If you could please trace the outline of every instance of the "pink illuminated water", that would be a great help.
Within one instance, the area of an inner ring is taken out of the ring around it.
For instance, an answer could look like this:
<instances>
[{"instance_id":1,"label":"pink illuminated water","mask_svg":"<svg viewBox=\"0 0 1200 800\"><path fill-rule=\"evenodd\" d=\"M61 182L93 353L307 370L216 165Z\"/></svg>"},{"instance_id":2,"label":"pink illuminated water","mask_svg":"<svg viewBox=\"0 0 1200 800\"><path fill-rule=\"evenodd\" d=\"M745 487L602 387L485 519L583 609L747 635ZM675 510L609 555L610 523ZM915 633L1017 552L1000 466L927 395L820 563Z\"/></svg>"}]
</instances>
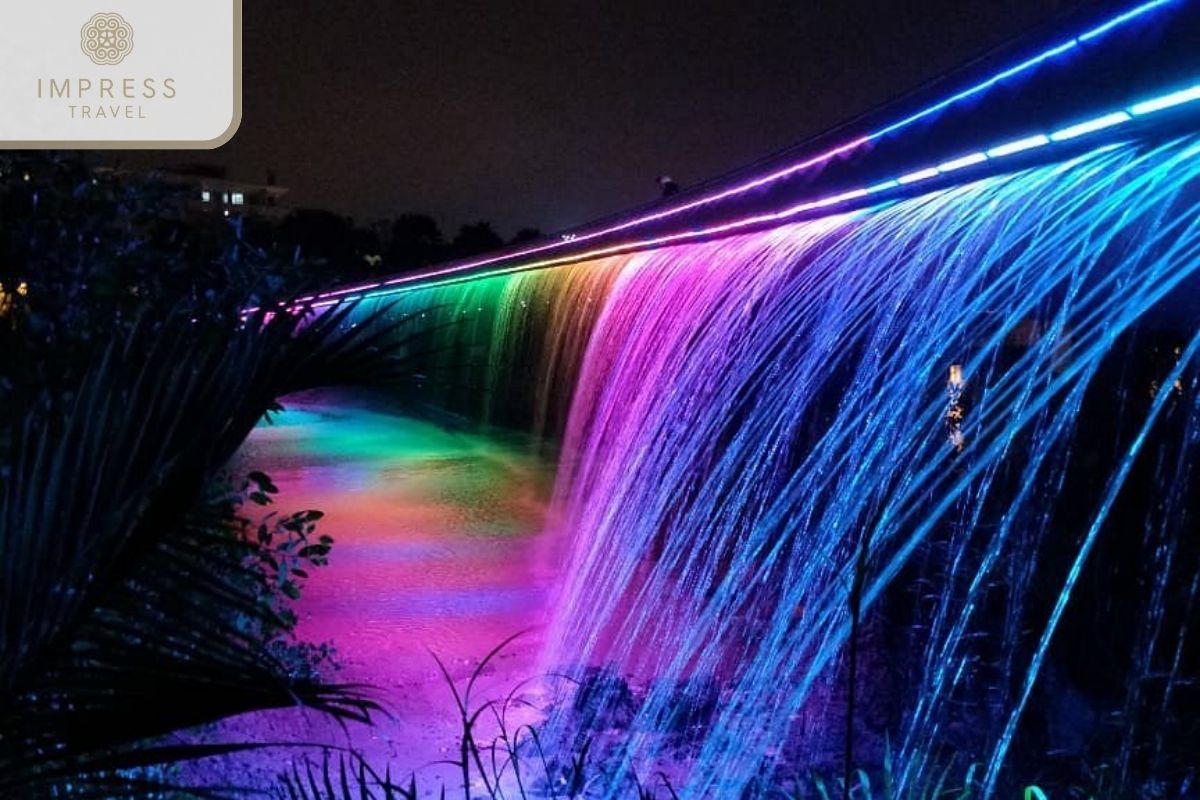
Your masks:
<instances>
[{"instance_id":1,"label":"pink illuminated water","mask_svg":"<svg viewBox=\"0 0 1200 800\"><path fill-rule=\"evenodd\" d=\"M479 659L514 632L529 631L501 654L481 685L480 697L500 696L535 673L552 558L543 530L552 468L536 459L522 440L449 431L400 415L359 395L313 393L285 400L286 412L256 430L243 449L244 468L267 471L280 489L277 504L284 513L315 507L326 513L318 528L336 539L328 566L314 571L297 606L301 640L333 643L340 670L329 677L336 681L366 684L394 717L344 731L311 713L290 710L253 715L226 724L216 735L268 741L329 742L358 749L372 764L390 764L394 775L416 770L432 791L449 768L430 764L456 753L456 715L452 698L430 652L436 652L456 679L465 680ZM206 771L265 783L286 758L264 758L261 753Z\"/></svg>"}]
</instances>

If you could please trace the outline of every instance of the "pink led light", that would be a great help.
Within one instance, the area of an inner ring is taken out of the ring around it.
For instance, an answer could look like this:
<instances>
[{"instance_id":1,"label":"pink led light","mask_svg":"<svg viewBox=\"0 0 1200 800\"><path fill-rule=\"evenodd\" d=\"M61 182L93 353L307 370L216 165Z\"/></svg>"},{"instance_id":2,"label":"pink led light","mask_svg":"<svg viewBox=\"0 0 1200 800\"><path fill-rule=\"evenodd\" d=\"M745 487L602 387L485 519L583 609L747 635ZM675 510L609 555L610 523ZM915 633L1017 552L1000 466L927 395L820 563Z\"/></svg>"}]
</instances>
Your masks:
<instances>
[{"instance_id":1,"label":"pink led light","mask_svg":"<svg viewBox=\"0 0 1200 800\"><path fill-rule=\"evenodd\" d=\"M825 162L871 141L871 137L861 137L850 142L801 162L729 189L697 199L688 203L643 216L593 233L573 236L569 239L552 242L513 253L495 256L415 275L401 276L382 282L383 287L433 278L469 270L501 261L511 260L587 241L651 222L663 219L752 190ZM316 295L322 299L360 292L370 287L359 285Z\"/></svg>"},{"instance_id":2,"label":"pink led light","mask_svg":"<svg viewBox=\"0 0 1200 800\"><path fill-rule=\"evenodd\" d=\"M581 254L571 255L532 264L516 265L507 269L500 269L487 273L486 277L495 277L535 269L540 269L617 254L631 250L651 248L732 232L740 229L772 222L779 222L805 212L866 195L866 189L845 193L846 197L804 202L777 212L769 212L702 229L670 234L625 244L615 245ZM356 296L352 294L311 304L313 309L324 308L352 300L362 299L366 295ZM405 286L386 291L374 292L370 296L375 298L408 292L410 288Z\"/></svg>"},{"instance_id":3,"label":"pink led light","mask_svg":"<svg viewBox=\"0 0 1200 800\"><path fill-rule=\"evenodd\" d=\"M1051 139L1044 134L1035 134L991 148L985 152L976 152L864 188L850 190L812 201L806 201L777 212L769 212L702 229L620 244L596 250L564 256L539 262L529 262L480 274L428 284L433 287L457 280L471 280L563 265L639 249L645 249L693 239L714 236L761 224L782 221L805 212L825 208L935 177L943 172L950 172L1052 144ZM1187 89L1179 90L1134 104L1128 111L1113 112L1090 122L1070 128L1074 138L1110 128L1112 124L1098 125L1098 120L1119 119L1124 122L1129 115L1144 115L1200 100L1200 84ZM325 295L327 299L311 304L314 309L324 308L344 302L362 299L367 296L361 293L382 286L422 280L429 276L411 276L403 281L397 280L341 290ZM404 285L384 292L375 292L370 296L381 297L427 287L423 286L412 287ZM311 297L295 300L288 310L296 311L315 298ZM240 314L244 320L260 309L248 307ZM1096 148L1093 153L1105 152L1118 145L1114 143ZM458 272L456 268L439 272Z\"/></svg>"}]
</instances>

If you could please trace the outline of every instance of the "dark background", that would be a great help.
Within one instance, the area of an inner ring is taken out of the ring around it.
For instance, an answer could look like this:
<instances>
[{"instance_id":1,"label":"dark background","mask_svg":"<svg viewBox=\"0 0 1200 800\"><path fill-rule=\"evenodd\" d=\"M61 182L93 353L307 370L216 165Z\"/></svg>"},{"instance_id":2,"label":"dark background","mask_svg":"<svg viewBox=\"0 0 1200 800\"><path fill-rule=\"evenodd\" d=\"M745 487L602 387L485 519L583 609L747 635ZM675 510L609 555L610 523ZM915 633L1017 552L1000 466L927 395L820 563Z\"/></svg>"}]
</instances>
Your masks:
<instances>
[{"instance_id":1,"label":"dark background","mask_svg":"<svg viewBox=\"0 0 1200 800\"><path fill-rule=\"evenodd\" d=\"M478 219L491 220L505 237L524 225L556 230L657 197L656 176L667 173L685 187L783 148L910 89L1078 4L1064 0L924 0L917 2L772 0L471 3L448 0L367 0L338 4L308 0L245 0L244 123L231 143L213 152L114 154L123 165L141 167L203 162L227 166L230 178L261 183L270 168L289 189L286 205L332 209L364 223L413 211L433 214L446 228Z\"/></svg>"}]
</instances>

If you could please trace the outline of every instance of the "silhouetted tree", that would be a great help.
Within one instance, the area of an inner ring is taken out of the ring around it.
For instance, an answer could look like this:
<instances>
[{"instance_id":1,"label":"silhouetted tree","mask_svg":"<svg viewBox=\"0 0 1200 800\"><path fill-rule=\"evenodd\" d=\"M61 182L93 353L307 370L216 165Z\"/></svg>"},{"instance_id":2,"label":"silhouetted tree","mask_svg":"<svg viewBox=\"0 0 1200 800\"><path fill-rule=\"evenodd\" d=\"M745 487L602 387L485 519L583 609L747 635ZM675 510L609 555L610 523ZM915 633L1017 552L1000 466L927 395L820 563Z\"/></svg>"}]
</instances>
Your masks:
<instances>
[{"instance_id":1,"label":"silhouetted tree","mask_svg":"<svg viewBox=\"0 0 1200 800\"><path fill-rule=\"evenodd\" d=\"M353 257L352 235L354 230L352 220L329 211L313 209L297 209L289 214L280 225L276 233L278 245L288 250L300 249L299 257L306 260L322 260L333 266L346 265Z\"/></svg>"},{"instance_id":2,"label":"silhouetted tree","mask_svg":"<svg viewBox=\"0 0 1200 800\"><path fill-rule=\"evenodd\" d=\"M510 241L510 244L523 244L541 239L545 236L539 228L526 227L517 231Z\"/></svg>"},{"instance_id":3,"label":"silhouetted tree","mask_svg":"<svg viewBox=\"0 0 1200 800\"><path fill-rule=\"evenodd\" d=\"M297 268L303 268L324 278L321 282L355 278L381 271L383 247L377 232L367 227L357 227L351 219L326 210L310 209L298 209L287 216L273 233L274 247L281 257L294 261Z\"/></svg>"},{"instance_id":4,"label":"silhouetted tree","mask_svg":"<svg viewBox=\"0 0 1200 800\"><path fill-rule=\"evenodd\" d=\"M430 265L444 257L446 246L443 236L435 220L426 214L409 213L399 216L391 225L390 242L386 251L385 262L390 270L406 271Z\"/></svg>"},{"instance_id":5,"label":"silhouetted tree","mask_svg":"<svg viewBox=\"0 0 1200 800\"><path fill-rule=\"evenodd\" d=\"M504 241L487 221L480 221L473 224L467 224L462 226L451 245L451 253L453 258L463 258L481 254L500 248L504 245Z\"/></svg>"},{"instance_id":6,"label":"silhouetted tree","mask_svg":"<svg viewBox=\"0 0 1200 800\"><path fill-rule=\"evenodd\" d=\"M378 232L369 227L354 227L351 236L351 247L354 259L352 264L347 264L342 271L346 273L356 272L367 275L377 274L384 270L383 254L384 248Z\"/></svg>"}]
</instances>

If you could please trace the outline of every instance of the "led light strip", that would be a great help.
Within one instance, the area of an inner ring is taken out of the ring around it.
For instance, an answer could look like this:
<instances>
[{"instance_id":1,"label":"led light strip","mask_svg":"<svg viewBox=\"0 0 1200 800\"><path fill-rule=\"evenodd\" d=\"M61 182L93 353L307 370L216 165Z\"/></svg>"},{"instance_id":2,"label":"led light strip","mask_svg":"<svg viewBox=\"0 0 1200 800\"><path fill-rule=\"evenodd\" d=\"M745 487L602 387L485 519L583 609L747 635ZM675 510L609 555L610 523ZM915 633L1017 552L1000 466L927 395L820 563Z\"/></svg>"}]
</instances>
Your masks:
<instances>
[{"instance_id":1,"label":"led light strip","mask_svg":"<svg viewBox=\"0 0 1200 800\"><path fill-rule=\"evenodd\" d=\"M380 282L339 292L337 296L296 301L295 308L313 300L312 308L320 308L367 297L380 297L447 284L466 279L473 280L562 265L640 249L645 249L723 234L768 223L783 221L803 213L827 208L865 197L882 194L897 188L925 181L946 174L1060 142L1078 139L1147 116L1200 100L1200 83L1191 87L1148 99L1134 104L1127 109L1116 111L1069 125L1046 134L1040 133L1027 136L980 151L970 153L866 187L853 189L815 200L806 201L779 211L763 213L705 228L618 244L586 252L521 264L463 277L447 275L459 270L445 270L409 277L405 283L422 281L419 285L388 286L398 281ZM429 283L422 282L438 276L446 276L443 280Z\"/></svg>"},{"instance_id":2,"label":"led light strip","mask_svg":"<svg viewBox=\"0 0 1200 800\"><path fill-rule=\"evenodd\" d=\"M587 234L564 234L561 239L512 253L503 254L449 267L329 291L295 299L296 304L333 298L349 298L378 288L425 281L438 277L457 274L502 261L510 261L590 240L674 216L696 208L748 192L828 161L911 125L968 98L979 94L1008 79L1028 71L1047 61L1101 37L1156 9L1180 3L1185 0L1151 0L1129 9L1080 34L1047 49L964 90L883 128L776 171L732 187L662 211L649 214ZM1011 143L987 152L986 157L994 158L1020 150L1001 151L1005 148L1023 144L1022 150L1046 144L1031 137L1028 141ZM643 246L643 242L632 242L595 251L585 257ZM938 167L942 172L970 165L951 166L956 162L948 162ZM535 268L560 261L525 265L521 269ZM913 182L925 179L915 173L904 177ZM1160 102L1170 98L1165 96L1146 103ZM581 256L571 256L569 260L580 260Z\"/></svg>"}]
</instances>

